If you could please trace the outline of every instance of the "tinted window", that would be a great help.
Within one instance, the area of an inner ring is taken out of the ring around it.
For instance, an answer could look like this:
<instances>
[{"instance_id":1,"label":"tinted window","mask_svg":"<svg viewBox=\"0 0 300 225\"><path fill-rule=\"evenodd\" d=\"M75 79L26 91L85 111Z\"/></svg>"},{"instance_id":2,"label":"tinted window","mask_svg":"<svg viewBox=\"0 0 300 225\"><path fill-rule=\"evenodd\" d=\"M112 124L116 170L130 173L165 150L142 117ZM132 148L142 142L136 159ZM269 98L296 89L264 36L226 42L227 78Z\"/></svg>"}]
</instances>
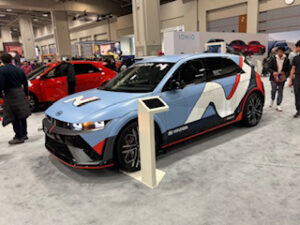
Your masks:
<instances>
[{"instance_id":1,"label":"tinted window","mask_svg":"<svg viewBox=\"0 0 300 225\"><path fill-rule=\"evenodd\" d=\"M213 57L211 58L207 58L204 60L207 67L208 73L209 78L212 79L222 78L228 76L235 75L238 73L239 73L243 72L241 68L235 63L230 59L226 58L217 57Z\"/></svg>"},{"instance_id":2,"label":"tinted window","mask_svg":"<svg viewBox=\"0 0 300 225\"><path fill-rule=\"evenodd\" d=\"M185 85L194 84L200 83L206 81L206 77L205 68L203 64L202 60L192 60L194 61L190 61L182 65L174 74L171 79L174 79L183 81Z\"/></svg>"},{"instance_id":3,"label":"tinted window","mask_svg":"<svg viewBox=\"0 0 300 225\"><path fill-rule=\"evenodd\" d=\"M252 41L254 42L250 42L250 45L260 45L260 43L258 42Z\"/></svg>"},{"instance_id":4,"label":"tinted window","mask_svg":"<svg viewBox=\"0 0 300 225\"><path fill-rule=\"evenodd\" d=\"M241 41L239 41L239 44L243 46L246 45L245 42Z\"/></svg>"},{"instance_id":5,"label":"tinted window","mask_svg":"<svg viewBox=\"0 0 300 225\"><path fill-rule=\"evenodd\" d=\"M75 74L78 75L82 74L97 73L99 72L99 69L95 67L91 64L74 64Z\"/></svg>"}]
</instances>

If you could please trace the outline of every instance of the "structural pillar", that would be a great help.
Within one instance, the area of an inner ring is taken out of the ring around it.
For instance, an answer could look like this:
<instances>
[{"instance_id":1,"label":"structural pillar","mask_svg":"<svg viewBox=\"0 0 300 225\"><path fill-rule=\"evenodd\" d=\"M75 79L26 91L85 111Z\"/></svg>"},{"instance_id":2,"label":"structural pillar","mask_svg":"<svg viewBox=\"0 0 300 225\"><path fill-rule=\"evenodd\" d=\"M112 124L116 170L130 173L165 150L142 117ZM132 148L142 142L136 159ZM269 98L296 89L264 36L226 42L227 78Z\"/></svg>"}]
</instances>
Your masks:
<instances>
[{"instance_id":1,"label":"structural pillar","mask_svg":"<svg viewBox=\"0 0 300 225\"><path fill-rule=\"evenodd\" d=\"M11 42L13 41L10 28L8 27L3 26L2 28L1 26L1 32L2 42Z\"/></svg>"},{"instance_id":2,"label":"structural pillar","mask_svg":"<svg viewBox=\"0 0 300 225\"><path fill-rule=\"evenodd\" d=\"M19 18L19 23L21 36L23 49L24 53L24 57L28 60L35 60L37 56L36 55L35 49L34 30L33 32L32 18L29 16L25 15L21 15Z\"/></svg>"},{"instance_id":3,"label":"structural pillar","mask_svg":"<svg viewBox=\"0 0 300 225\"><path fill-rule=\"evenodd\" d=\"M160 23L160 17L159 13L160 7L160 0L132 0L134 32L135 36L136 56L139 57L145 56L156 55L161 50L161 46Z\"/></svg>"},{"instance_id":4,"label":"structural pillar","mask_svg":"<svg viewBox=\"0 0 300 225\"><path fill-rule=\"evenodd\" d=\"M56 46L56 50L57 58L61 60L63 56L64 57L68 57L71 58L72 56L72 50L70 36L67 12L63 11L51 11L52 22L54 35Z\"/></svg>"},{"instance_id":5,"label":"structural pillar","mask_svg":"<svg viewBox=\"0 0 300 225\"><path fill-rule=\"evenodd\" d=\"M247 11L247 33L257 33L258 31L258 26L259 8L259 0L248 0Z\"/></svg>"},{"instance_id":6,"label":"structural pillar","mask_svg":"<svg viewBox=\"0 0 300 225\"><path fill-rule=\"evenodd\" d=\"M198 3L198 0L191 0L189 1L183 1L184 20L184 31L187 32L197 32L198 30L198 17L197 13L198 11L197 7Z\"/></svg>"},{"instance_id":7,"label":"structural pillar","mask_svg":"<svg viewBox=\"0 0 300 225\"><path fill-rule=\"evenodd\" d=\"M201 1L199 0L198 7L198 15L199 27L199 31L202 32L207 32L207 13L206 9L202 6Z\"/></svg>"}]
</instances>

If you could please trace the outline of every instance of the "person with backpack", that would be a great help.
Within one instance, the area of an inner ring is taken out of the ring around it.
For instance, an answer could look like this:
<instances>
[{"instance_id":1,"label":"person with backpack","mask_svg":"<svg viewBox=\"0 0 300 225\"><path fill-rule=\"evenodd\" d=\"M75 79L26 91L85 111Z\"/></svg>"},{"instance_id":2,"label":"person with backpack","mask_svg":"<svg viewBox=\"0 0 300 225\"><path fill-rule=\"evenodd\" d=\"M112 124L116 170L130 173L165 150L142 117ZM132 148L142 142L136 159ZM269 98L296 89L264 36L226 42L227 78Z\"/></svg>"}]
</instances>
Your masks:
<instances>
[{"instance_id":1,"label":"person with backpack","mask_svg":"<svg viewBox=\"0 0 300 225\"><path fill-rule=\"evenodd\" d=\"M276 93L278 92L277 97L277 105L276 110L280 112L282 111L281 105L283 98L283 92L284 86L286 79L286 77L289 71L290 67L289 59L288 58L284 53L285 49L283 47L279 47L277 51L277 54L272 59L270 63L269 72L270 70L270 80L272 89L271 92L271 100L270 107L273 107L274 102L276 97Z\"/></svg>"},{"instance_id":2,"label":"person with backpack","mask_svg":"<svg viewBox=\"0 0 300 225\"><path fill-rule=\"evenodd\" d=\"M1 57L1 61L5 64L0 69L0 96L3 92L4 94L3 127L11 123L12 123L15 136L9 143L10 145L21 144L25 142L28 138L27 133L27 123L26 119L31 115L31 111L30 106L28 100L30 100L28 88L28 83L27 78L25 74L22 69L15 66L12 63L13 58L10 54L4 53Z\"/></svg>"}]
</instances>

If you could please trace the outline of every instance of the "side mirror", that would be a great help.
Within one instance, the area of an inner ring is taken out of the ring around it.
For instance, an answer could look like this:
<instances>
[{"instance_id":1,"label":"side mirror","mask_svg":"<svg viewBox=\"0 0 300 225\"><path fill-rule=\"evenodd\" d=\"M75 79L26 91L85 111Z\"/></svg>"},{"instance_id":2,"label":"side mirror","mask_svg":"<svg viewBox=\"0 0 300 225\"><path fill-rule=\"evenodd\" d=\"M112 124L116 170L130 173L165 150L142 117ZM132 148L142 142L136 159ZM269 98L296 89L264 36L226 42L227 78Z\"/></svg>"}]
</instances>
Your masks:
<instances>
[{"instance_id":1,"label":"side mirror","mask_svg":"<svg viewBox=\"0 0 300 225\"><path fill-rule=\"evenodd\" d=\"M185 85L184 86L184 82L174 79L172 80L171 81L169 85L169 90L172 90L183 89Z\"/></svg>"}]
</instances>

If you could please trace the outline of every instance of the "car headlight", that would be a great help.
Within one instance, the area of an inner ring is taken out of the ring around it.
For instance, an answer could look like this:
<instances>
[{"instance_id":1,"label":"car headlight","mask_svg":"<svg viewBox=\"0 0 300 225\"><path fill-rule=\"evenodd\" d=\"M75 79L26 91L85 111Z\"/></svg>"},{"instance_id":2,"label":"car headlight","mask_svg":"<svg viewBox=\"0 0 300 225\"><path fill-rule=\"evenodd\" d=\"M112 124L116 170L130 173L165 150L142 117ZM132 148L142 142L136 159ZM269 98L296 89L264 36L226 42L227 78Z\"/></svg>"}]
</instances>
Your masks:
<instances>
[{"instance_id":1,"label":"car headlight","mask_svg":"<svg viewBox=\"0 0 300 225\"><path fill-rule=\"evenodd\" d=\"M101 130L105 128L108 122L109 121L99 121L97 122L89 122L79 123L75 123L71 124L71 128L74 130L79 131L96 130Z\"/></svg>"},{"instance_id":2,"label":"car headlight","mask_svg":"<svg viewBox=\"0 0 300 225\"><path fill-rule=\"evenodd\" d=\"M32 87L32 84L29 80L28 82L28 86L31 87Z\"/></svg>"}]
</instances>

